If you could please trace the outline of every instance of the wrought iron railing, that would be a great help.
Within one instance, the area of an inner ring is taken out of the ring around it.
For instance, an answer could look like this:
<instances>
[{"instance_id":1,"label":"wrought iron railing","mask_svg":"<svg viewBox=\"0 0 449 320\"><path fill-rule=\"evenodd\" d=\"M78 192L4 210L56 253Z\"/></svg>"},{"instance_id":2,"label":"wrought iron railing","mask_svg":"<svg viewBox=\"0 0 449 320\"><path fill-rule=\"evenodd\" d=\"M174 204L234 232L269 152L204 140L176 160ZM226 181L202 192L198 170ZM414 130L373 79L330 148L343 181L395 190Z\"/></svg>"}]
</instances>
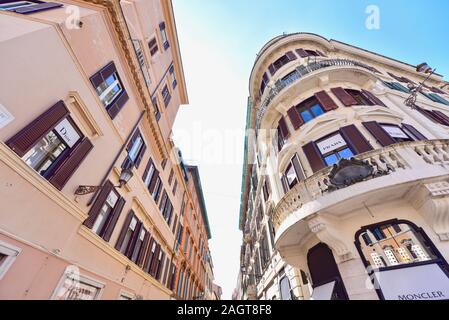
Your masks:
<instances>
[{"instance_id":1,"label":"wrought iron railing","mask_svg":"<svg viewBox=\"0 0 449 320\"><path fill-rule=\"evenodd\" d=\"M356 61L347 59L327 59L323 60L315 61L306 65L301 65L295 69L295 71L291 73L282 79L278 80L273 87L267 87L268 92L262 102L257 114L256 123L256 129L259 129L261 121L269 105L274 98L283 90L288 87L289 87L302 78L309 74L321 69L333 67L358 67L366 69L372 72L378 72L375 68L365 64L361 62Z\"/></svg>"}]
</instances>

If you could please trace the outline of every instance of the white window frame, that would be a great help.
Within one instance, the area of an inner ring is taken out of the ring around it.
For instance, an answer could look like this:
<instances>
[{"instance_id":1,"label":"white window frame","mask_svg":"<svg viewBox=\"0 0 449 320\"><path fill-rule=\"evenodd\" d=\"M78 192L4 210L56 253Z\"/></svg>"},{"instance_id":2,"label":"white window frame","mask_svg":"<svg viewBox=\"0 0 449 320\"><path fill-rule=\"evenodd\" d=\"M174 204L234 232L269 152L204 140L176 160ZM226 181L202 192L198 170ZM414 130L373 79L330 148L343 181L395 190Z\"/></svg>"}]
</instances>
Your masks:
<instances>
[{"instance_id":1,"label":"white window frame","mask_svg":"<svg viewBox=\"0 0 449 320\"><path fill-rule=\"evenodd\" d=\"M81 283L95 287L99 290L94 300L100 300L103 293L105 287L105 283L102 282L91 277L79 273L78 276ZM51 300L57 300L59 291L61 290L65 282L73 273L73 266L68 266L65 270L58 283L51 297Z\"/></svg>"},{"instance_id":2,"label":"white window frame","mask_svg":"<svg viewBox=\"0 0 449 320\"><path fill-rule=\"evenodd\" d=\"M18 256L21 253L22 249L20 248L0 240L0 253L7 256L4 262L0 264L0 281L3 278Z\"/></svg>"},{"instance_id":3,"label":"white window frame","mask_svg":"<svg viewBox=\"0 0 449 320\"><path fill-rule=\"evenodd\" d=\"M118 300L136 300L136 295L128 291L121 289L119 293ZM121 299L122 297L126 298L128 299Z\"/></svg>"}]
</instances>

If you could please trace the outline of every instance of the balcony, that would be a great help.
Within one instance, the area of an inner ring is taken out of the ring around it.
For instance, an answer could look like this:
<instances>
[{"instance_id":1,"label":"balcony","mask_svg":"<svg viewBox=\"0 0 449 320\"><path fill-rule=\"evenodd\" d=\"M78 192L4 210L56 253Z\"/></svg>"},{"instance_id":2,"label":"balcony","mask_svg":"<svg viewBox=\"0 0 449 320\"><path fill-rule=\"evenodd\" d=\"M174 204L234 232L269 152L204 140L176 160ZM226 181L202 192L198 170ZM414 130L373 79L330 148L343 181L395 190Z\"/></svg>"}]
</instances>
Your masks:
<instances>
[{"instance_id":1,"label":"balcony","mask_svg":"<svg viewBox=\"0 0 449 320\"><path fill-rule=\"evenodd\" d=\"M356 209L365 199L381 201L388 201L402 196L408 190L422 180L428 180L449 175L449 140L433 140L427 141L402 142L381 149L375 150L356 156L355 159L364 161L372 165L375 172L363 181L346 187L337 189L330 184L329 177L332 167L328 167L314 174L298 184L285 195L277 205L273 214L273 222L277 232L277 241L283 232L296 223L313 214L323 212L338 215Z\"/></svg>"},{"instance_id":2,"label":"balcony","mask_svg":"<svg viewBox=\"0 0 449 320\"><path fill-rule=\"evenodd\" d=\"M289 74L285 77L277 81L273 87L267 87L260 106L257 112L256 123L256 129L259 129L262 120L271 101L285 89L291 86L306 76L319 70L335 67L353 67L362 68L372 72L378 72L375 68L360 62L346 59L325 59L321 60L315 61L306 65L302 65L296 68L295 71Z\"/></svg>"}]
</instances>

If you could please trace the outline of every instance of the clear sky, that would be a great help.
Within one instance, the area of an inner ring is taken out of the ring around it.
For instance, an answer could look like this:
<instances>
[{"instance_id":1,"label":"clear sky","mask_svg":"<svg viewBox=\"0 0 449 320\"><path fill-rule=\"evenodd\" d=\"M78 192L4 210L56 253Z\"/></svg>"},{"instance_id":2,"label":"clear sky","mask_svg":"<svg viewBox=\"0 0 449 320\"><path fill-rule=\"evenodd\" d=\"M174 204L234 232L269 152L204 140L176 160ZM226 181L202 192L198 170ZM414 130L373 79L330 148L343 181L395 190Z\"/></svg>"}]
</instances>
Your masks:
<instances>
[{"instance_id":1,"label":"clear sky","mask_svg":"<svg viewBox=\"0 0 449 320\"><path fill-rule=\"evenodd\" d=\"M243 145L249 77L256 55L264 44L272 38L282 33L309 32L351 44L415 65L426 61L449 81L449 20L447 16L449 9L449 0L408 1L404 0L306 0L172 0L174 7L190 102L189 106L182 107L175 124L174 137L178 146L182 149L186 162L199 165L212 234L211 246L216 282L223 287L224 298L229 299L236 284L239 267L239 258L242 235L238 228L243 152ZM380 11L380 28L369 30L365 23L368 17L366 10L369 5L377 5Z\"/></svg>"}]
</instances>

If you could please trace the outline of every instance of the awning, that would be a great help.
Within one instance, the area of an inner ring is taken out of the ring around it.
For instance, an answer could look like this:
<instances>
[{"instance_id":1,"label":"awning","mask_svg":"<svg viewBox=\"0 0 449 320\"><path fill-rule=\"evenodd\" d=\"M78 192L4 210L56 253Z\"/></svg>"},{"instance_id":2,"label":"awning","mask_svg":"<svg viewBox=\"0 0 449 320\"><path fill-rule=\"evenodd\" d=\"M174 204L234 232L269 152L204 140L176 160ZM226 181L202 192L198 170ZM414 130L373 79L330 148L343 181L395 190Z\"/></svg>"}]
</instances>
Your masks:
<instances>
[{"instance_id":1,"label":"awning","mask_svg":"<svg viewBox=\"0 0 449 320\"><path fill-rule=\"evenodd\" d=\"M336 281L333 281L326 284L317 287L313 289L313 294L312 292L311 300L331 300L332 296L336 283Z\"/></svg>"}]
</instances>

